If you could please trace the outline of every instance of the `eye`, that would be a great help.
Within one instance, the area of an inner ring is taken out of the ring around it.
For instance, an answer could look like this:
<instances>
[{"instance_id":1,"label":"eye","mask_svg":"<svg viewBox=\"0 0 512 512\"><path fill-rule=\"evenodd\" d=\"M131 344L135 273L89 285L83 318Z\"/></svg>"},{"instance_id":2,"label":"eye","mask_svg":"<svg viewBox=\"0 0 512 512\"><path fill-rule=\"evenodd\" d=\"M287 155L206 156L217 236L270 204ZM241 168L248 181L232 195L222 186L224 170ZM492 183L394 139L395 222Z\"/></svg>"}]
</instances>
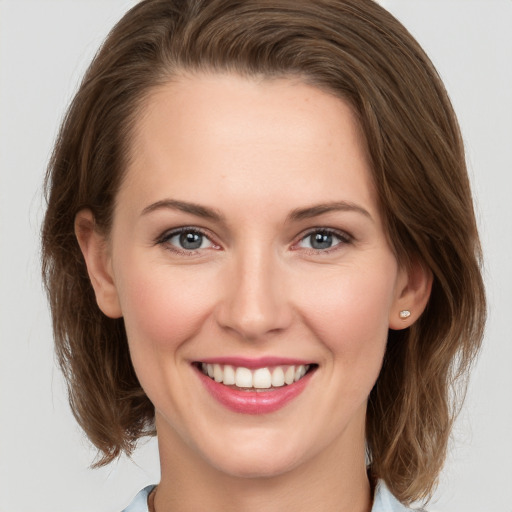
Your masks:
<instances>
[{"instance_id":1,"label":"eye","mask_svg":"<svg viewBox=\"0 0 512 512\"><path fill-rule=\"evenodd\" d=\"M161 244L165 244L169 248L177 252L194 252L202 249L217 248L217 246L201 231L195 228L181 228L165 234L157 241Z\"/></svg>"},{"instance_id":2,"label":"eye","mask_svg":"<svg viewBox=\"0 0 512 512\"><path fill-rule=\"evenodd\" d=\"M299 248L311 249L315 251L327 251L334 248L339 245L350 243L351 238L346 234L327 229L317 229L309 233L301 239L297 245Z\"/></svg>"}]
</instances>

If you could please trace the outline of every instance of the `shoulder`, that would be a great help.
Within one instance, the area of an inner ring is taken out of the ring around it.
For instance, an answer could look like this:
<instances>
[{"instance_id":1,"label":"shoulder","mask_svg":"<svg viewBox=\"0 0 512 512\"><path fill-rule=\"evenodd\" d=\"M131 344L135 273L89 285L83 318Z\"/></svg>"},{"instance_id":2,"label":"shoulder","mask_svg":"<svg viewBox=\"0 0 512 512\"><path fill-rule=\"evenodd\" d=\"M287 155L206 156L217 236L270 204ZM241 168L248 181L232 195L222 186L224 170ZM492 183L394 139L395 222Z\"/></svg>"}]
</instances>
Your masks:
<instances>
[{"instance_id":1,"label":"shoulder","mask_svg":"<svg viewBox=\"0 0 512 512\"><path fill-rule=\"evenodd\" d=\"M391 493L383 481L379 480L377 483L374 496L374 503L371 512L428 512L422 509L411 509L400 503Z\"/></svg>"},{"instance_id":2,"label":"shoulder","mask_svg":"<svg viewBox=\"0 0 512 512\"><path fill-rule=\"evenodd\" d=\"M140 491L133 500L129 506L125 508L122 512L148 512L148 496L153 489L154 489L155 485L149 485Z\"/></svg>"}]
</instances>

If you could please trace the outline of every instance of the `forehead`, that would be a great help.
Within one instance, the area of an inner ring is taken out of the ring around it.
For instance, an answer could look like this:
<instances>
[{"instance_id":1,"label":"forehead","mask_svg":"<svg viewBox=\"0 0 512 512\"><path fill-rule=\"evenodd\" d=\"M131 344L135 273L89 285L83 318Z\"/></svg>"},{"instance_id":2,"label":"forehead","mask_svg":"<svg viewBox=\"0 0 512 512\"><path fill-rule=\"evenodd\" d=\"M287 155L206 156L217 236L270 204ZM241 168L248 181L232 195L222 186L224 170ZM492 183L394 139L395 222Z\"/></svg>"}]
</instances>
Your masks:
<instances>
[{"instance_id":1,"label":"forehead","mask_svg":"<svg viewBox=\"0 0 512 512\"><path fill-rule=\"evenodd\" d=\"M333 201L356 198L370 210L376 210L375 195L363 136L351 107L339 98L295 79L256 80L233 75L216 75L182 76L152 91L146 99L134 129L131 160L120 195L142 203L147 203L161 199L163 195L179 195L178 199L209 203L230 200L230 195L244 196L255 201L271 194L287 191L283 203L296 197L298 201L306 201L305 192L309 193L312 201Z\"/></svg>"}]
</instances>

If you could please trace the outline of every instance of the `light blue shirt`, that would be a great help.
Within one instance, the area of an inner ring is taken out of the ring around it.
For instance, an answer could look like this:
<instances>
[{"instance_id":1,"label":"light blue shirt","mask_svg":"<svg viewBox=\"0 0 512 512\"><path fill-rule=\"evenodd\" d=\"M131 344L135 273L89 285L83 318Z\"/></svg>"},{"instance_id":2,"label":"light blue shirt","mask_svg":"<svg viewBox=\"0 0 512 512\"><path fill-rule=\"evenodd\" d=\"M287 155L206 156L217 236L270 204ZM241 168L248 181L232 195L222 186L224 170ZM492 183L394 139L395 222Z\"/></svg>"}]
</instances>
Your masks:
<instances>
[{"instance_id":1,"label":"light blue shirt","mask_svg":"<svg viewBox=\"0 0 512 512\"><path fill-rule=\"evenodd\" d=\"M383 481L379 480L376 487L373 506L371 512L411 512L413 509L408 508L401 504L390 492ZM147 502L149 493L154 489L155 485L150 485L141 490L129 506L121 512L149 512Z\"/></svg>"}]
</instances>

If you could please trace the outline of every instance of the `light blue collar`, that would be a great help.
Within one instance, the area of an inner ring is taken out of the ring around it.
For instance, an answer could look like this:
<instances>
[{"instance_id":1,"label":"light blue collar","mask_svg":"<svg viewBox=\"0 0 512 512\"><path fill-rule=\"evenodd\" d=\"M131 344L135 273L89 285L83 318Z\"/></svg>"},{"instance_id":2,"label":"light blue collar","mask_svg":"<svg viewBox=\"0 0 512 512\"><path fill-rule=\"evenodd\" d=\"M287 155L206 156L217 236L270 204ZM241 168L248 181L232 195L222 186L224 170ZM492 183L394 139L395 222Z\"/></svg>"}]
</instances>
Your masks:
<instances>
[{"instance_id":1,"label":"light blue collar","mask_svg":"<svg viewBox=\"0 0 512 512\"><path fill-rule=\"evenodd\" d=\"M412 510L401 504L391 493L383 481L379 480L376 486L373 506L371 512L411 512ZM149 493L154 489L155 485L149 485L140 491L129 506L121 512L149 512L147 502Z\"/></svg>"}]
</instances>

